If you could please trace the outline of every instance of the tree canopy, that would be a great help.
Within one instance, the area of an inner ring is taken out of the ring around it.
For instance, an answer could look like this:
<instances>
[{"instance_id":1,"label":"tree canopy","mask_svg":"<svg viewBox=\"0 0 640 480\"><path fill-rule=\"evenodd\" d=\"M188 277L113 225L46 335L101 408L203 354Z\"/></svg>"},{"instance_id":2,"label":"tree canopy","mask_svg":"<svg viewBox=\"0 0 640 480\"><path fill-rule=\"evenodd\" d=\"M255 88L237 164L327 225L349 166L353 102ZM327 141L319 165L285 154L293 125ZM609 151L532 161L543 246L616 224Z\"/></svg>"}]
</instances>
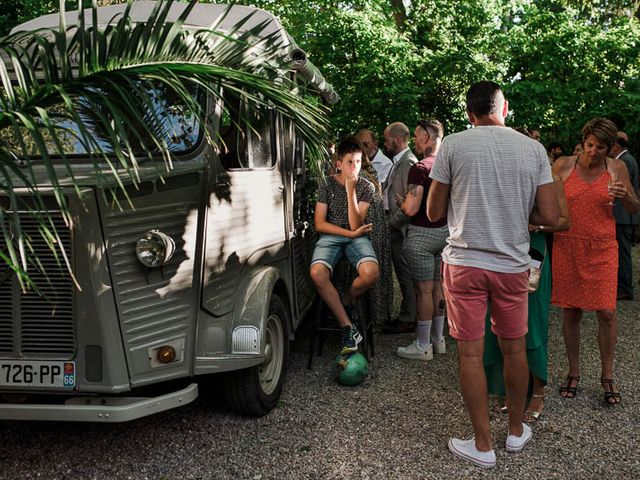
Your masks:
<instances>
[{"instance_id":1,"label":"tree canopy","mask_svg":"<svg viewBox=\"0 0 640 480\"><path fill-rule=\"evenodd\" d=\"M296 40L322 70L342 97L342 102L333 109L332 122L335 132L340 136L367 125L379 133L391 121L402 121L412 127L420 117L436 117L444 122L449 132L465 129L464 94L469 84L482 79L491 79L503 85L513 113L509 124L542 130L544 142L558 141L568 150L579 140L580 127L593 116L607 115L626 130L639 147L640 117L640 2L627 0L586 2L577 0L406 0L255 0L248 2L276 13Z\"/></svg>"},{"instance_id":2,"label":"tree canopy","mask_svg":"<svg viewBox=\"0 0 640 480\"><path fill-rule=\"evenodd\" d=\"M503 85L513 113L510 124L541 130L544 143L558 141L568 150L579 138L580 127L593 116L608 116L629 134L635 147L640 147L640 0L629 0L389 0L243 0L239 2L261 7L278 15L287 29L342 97L342 101L333 108L331 123L337 137L367 126L379 133L391 121L402 121L412 127L420 117L436 117L443 121L449 133L465 128L464 93L470 83L483 79L491 79ZM56 9L57 0L26 0L11 2L12 8L5 8L6 0L1 1L5 15L0 20L0 35L16 23ZM103 0L97 3L120 3L116 0Z\"/></svg>"}]
</instances>

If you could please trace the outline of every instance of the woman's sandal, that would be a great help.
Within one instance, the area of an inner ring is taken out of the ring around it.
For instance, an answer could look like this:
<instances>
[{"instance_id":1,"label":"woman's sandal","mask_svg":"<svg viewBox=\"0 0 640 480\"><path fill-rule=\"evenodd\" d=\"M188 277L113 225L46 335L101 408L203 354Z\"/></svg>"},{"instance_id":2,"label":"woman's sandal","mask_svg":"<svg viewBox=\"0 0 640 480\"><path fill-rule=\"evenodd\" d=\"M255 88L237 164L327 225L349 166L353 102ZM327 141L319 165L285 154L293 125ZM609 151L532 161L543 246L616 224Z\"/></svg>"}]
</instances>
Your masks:
<instances>
[{"instance_id":1,"label":"woman's sandal","mask_svg":"<svg viewBox=\"0 0 640 480\"><path fill-rule=\"evenodd\" d=\"M532 394L532 398L543 400L539 411L527 409L524 414L523 420L528 423L533 423L538 421L541 415L545 397L544 395L536 394Z\"/></svg>"},{"instance_id":2,"label":"woman's sandal","mask_svg":"<svg viewBox=\"0 0 640 480\"><path fill-rule=\"evenodd\" d=\"M499 404L494 405L492 409L495 413L498 413L503 414L508 413L508 409L506 405L507 404L503 404L497 403Z\"/></svg>"},{"instance_id":3,"label":"woman's sandal","mask_svg":"<svg viewBox=\"0 0 640 480\"><path fill-rule=\"evenodd\" d=\"M579 376L574 376L568 375L566 379L565 385L561 386L559 390L561 397L566 398L574 398L577 393L577 388L580 378Z\"/></svg>"},{"instance_id":4,"label":"woman's sandal","mask_svg":"<svg viewBox=\"0 0 640 480\"><path fill-rule=\"evenodd\" d=\"M604 389L604 400L607 405L616 405L621 403L621 395L620 391L614 391L615 382L611 379L601 378L601 383Z\"/></svg>"}]
</instances>

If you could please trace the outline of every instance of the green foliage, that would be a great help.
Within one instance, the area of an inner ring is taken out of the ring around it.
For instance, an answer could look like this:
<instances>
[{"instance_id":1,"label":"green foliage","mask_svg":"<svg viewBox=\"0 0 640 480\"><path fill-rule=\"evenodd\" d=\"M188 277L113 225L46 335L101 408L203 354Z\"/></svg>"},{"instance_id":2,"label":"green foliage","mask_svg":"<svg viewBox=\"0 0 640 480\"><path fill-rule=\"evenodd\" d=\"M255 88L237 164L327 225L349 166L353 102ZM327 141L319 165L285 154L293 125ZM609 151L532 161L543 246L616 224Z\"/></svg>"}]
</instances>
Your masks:
<instances>
[{"instance_id":1,"label":"green foliage","mask_svg":"<svg viewBox=\"0 0 640 480\"><path fill-rule=\"evenodd\" d=\"M280 16L284 24L343 98L332 113L332 123L336 136L351 132L366 124L379 133L391 121L402 121L413 127L418 118L433 116L443 120L449 133L465 128L464 95L469 84L482 79L491 79L505 86L513 114L511 124L541 129L545 142L560 141L567 151L576 142L581 125L595 115L619 116L625 120L625 128L633 139L640 131L640 105L638 98L640 36L638 16L640 2L629 0L587 2L580 0L421 0L412 0L400 30L390 0L308 0L254 0L246 3L260 6Z\"/></svg>"},{"instance_id":2,"label":"green foliage","mask_svg":"<svg viewBox=\"0 0 640 480\"><path fill-rule=\"evenodd\" d=\"M449 132L465 128L464 93L469 84L480 79L491 79L505 85L513 112L512 124L541 129L545 142L560 141L568 149L576 141L580 126L593 115L613 115L621 118L636 147L640 147L640 103L638 99L640 33L639 28L640 0L414 0L401 12L403 2L395 0L241 0L241 3L259 6L275 13L343 99L334 107L330 120L336 137L368 125L379 133L391 121L403 121L412 127L418 118L434 116L444 121ZM24 0L15 8L7 8L13 19L39 15L57 1Z\"/></svg>"},{"instance_id":3,"label":"green foliage","mask_svg":"<svg viewBox=\"0 0 640 480\"><path fill-rule=\"evenodd\" d=\"M279 15L285 26L342 97L342 101L333 107L331 119L336 134L341 136L367 125L378 129L396 119L406 119L411 123L418 119L414 101L419 94L419 74L422 63L417 49L408 36L398 32L393 22L390 10L382 8L381 3L367 0L340 2L321 0L302 2L295 0L274 1L266 0L247 3L263 7Z\"/></svg>"},{"instance_id":4,"label":"green foliage","mask_svg":"<svg viewBox=\"0 0 640 480\"><path fill-rule=\"evenodd\" d=\"M615 18L606 29L580 18L577 12L569 8L559 12L541 11L534 5L524 11L521 24L510 30L511 58L508 76L520 78L505 89L516 111L514 118L515 123L539 129L543 132L545 142L556 140L562 142L567 150L578 141L580 128L589 119L596 116L620 117L626 120L625 129L630 132L640 132L640 106L637 101L638 92L640 25L637 20L626 17Z\"/></svg>"},{"instance_id":5,"label":"green foliage","mask_svg":"<svg viewBox=\"0 0 640 480\"><path fill-rule=\"evenodd\" d=\"M0 37L7 35L14 26L21 23L43 15L57 12L59 7L59 0L0 0L0 12L4 12L0 16ZM66 8L71 9L77 7L77 2L73 1L65 1ZM91 1L89 0L87 5L85 1L85 7L91 7Z\"/></svg>"}]
</instances>

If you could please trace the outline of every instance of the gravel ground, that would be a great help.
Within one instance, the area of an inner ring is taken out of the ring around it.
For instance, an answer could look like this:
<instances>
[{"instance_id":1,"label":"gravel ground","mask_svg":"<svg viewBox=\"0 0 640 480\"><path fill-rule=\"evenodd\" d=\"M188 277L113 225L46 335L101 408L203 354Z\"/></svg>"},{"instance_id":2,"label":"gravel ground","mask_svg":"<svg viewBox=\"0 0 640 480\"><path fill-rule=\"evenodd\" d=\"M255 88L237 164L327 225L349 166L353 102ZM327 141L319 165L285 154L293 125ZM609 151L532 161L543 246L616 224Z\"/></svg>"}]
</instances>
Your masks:
<instances>
[{"instance_id":1,"label":"gravel ground","mask_svg":"<svg viewBox=\"0 0 640 480\"><path fill-rule=\"evenodd\" d=\"M640 314L637 301L619 303L619 338L616 371L623 393L623 404L613 408L605 406L599 380L600 375L595 316L588 313L582 327L582 378L576 399L562 400L556 390L566 371L559 309L552 310L549 335L550 375L546 406L540 421L534 427L534 439L521 454L507 454L503 447L507 428L505 415L492 414L491 425L497 453L498 468L486 472L451 456L446 446L449 436L470 436L471 430L458 388L455 343L448 339L448 352L425 364L396 358L395 347L411 342L411 335L378 336L369 381L352 389L335 384L330 374L332 338L328 339L324 356L314 357L314 369L306 370L308 340L303 330L293 346L287 383L279 407L266 417L258 419L241 418L229 412L219 400L209 404L202 398L186 407L122 425L0 422L0 478L96 479L182 479L237 478L241 479L422 478L584 478L640 478L640 391L638 341L640 337ZM640 253L639 245L634 250L636 261Z\"/></svg>"}]
</instances>

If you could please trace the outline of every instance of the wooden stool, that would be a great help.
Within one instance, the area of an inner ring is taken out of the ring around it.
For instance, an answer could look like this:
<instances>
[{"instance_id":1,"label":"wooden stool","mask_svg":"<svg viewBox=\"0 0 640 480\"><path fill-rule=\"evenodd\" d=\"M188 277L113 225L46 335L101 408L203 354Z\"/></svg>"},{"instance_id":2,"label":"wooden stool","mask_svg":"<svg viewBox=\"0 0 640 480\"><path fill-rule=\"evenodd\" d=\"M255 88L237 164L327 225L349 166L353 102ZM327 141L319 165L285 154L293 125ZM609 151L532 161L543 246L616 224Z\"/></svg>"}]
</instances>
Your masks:
<instances>
[{"instance_id":1,"label":"wooden stool","mask_svg":"<svg viewBox=\"0 0 640 480\"><path fill-rule=\"evenodd\" d=\"M337 321L333 316L322 299L317 295L311 313L313 322L310 337L309 344L308 363L307 368L310 369L312 365L316 340L318 344L318 356L322 355L325 337L328 332L335 332L340 334L341 329ZM362 336L362 341L359 345L359 351L370 361L374 355L374 334L373 323L369 321L370 317L369 305L370 305L368 292L361 297L355 300L353 305L356 316L355 323Z\"/></svg>"}]
</instances>

